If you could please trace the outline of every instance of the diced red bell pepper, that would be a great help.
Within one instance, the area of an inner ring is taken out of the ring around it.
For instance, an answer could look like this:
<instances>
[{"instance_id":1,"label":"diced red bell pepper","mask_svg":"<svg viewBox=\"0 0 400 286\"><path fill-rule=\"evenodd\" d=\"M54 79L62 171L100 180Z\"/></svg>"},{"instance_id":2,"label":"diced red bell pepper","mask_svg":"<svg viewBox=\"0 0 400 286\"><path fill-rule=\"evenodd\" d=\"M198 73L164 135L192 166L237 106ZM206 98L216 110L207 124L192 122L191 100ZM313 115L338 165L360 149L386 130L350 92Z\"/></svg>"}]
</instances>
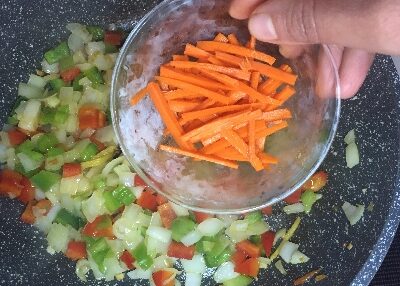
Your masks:
<instances>
[{"instance_id":1,"label":"diced red bell pepper","mask_svg":"<svg viewBox=\"0 0 400 286\"><path fill-rule=\"evenodd\" d=\"M74 261L81 259L83 259L87 257L86 245L85 242L81 241L70 241L68 244L67 249L65 254L66 256L67 257Z\"/></svg>"},{"instance_id":2,"label":"diced red bell pepper","mask_svg":"<svg viewBox=\"0 0 400 286\"><path fill-rule=\"evenodd\" d=\"M21 220L25 223L30 224L34 224L36 219L33 213L33 207L35 203L35 201L29 201L24 211L21 216Z\"/></svg>"},{"instance_id":3,"label":"diced red bell pepper","mask_svg":"<svg viewBox=\"0 0 400 286\"><path fill-rule=\"evenodd\" d=\"M112 220L110 215L104 215L97 217L92 223L88 222L83 229L82 232L84 235L94 237L105 237L114 239L115 238L113 233L112 224Z\"/></svg>"},{"instance_id":4,"label":"diced red bell pepper","mask_svg":"<svg viewBox=\"0 0 400 286\"><path fill-rule=\"evenodd\" d=\"M79 68L77 67L73 67L71 68L61 72L60 75L64 82L69 82L75 79L80 73L81 72Z\"/></svg>"},{"instance_id":5,"label":"diced red bell pepper","mask_svg":"<svg viewBox=\"0 0 400 286\"><path fill-rule=\"evenodd\" d=\"M21 193L17 198L22 202L24 203L28 203L30 201L34 200L35 196L35 189L32 185L29 179L25 177L23 177L23 178L21 181L22 186Z\"/></svg>"},{"instance_id":6,"label":"diced red bell pepper","mask_svg":"<svg viewBox=\"0 0 400 286\"><path fill-rule=\"evenodd\" d=\"M164 270L160 270L158 271L153 273L152 276L154 282L156 286L174 286L175 284L175 279L173 279L173 276L177 275L171 271Z\"/></svg>"},{"instance_id":7,"label":"diced red bell pepper","mask_svg":"<svg viewBox=\"0 0 400 286\"><path fill-rule=\"evenodd\" d=\"M76 176L80 174L81 174L82 170L81 169L81 164L79 163L65 163L63 166L63 178L66 178Z\"/></svg>"},{"instance_id":8,"label":"diced red bell pepper","mask_svg":"<svg viewBox=\"0 0 400 286\"><path fill-rule=\"evenodd\" d=\"M160 194L156 194L156 201L158 206L162 205L168 202L168 201L164 196Z\"/></svg>"},{"instance_id":9,"label":"diced red bell pepper","mask_svg":"<svg viewBox=\"0 0 400 286\"><path fill-rule=\"evenodd\" d=\"M300 202L301 194L302 196L303 191L304 190L301 189L297 190L292 194L284 199L284 201L288 204L294 204Z\"/></svg>"},{"instance_id":10,"label":"diced red bell pepper","mask_svg":"<svg viewBox=\"0 0 400 286\"><path fill-rule=\"evenodd\" d=\"M193 258L195 251L195 246L186 246L182 243L174 242L173 240L169 246L167 254L169 257L173 257L182 259L186 259L190 260Z\"/></svg>"},{"instance_id":11,"label":"diced red bell pepper","mask_svg":"<svg viewBox=\"0 0 400 286\"><path fill-rule=\"evenodd\" d=\"M194 211L193 212L193 213L195 217L196 222L199 224L204 221L208 219L208 218L212 218L213 216L210 214Z\"/></svg>"},{"instance_id":12,"label":"diced red bell pepper","mask_svg":"<svg viewBox=\"0 0 400 286\"><path fill-rule=\"evenodd\" d=\"M272 206L267 206L269 207L266 207L261 210L263 214L268 216L272 215Z\"/></svg>"},{"instance_id":13,"label":"diced red bell pepper","mask_svg":"<svg viewBox=\"0 0 400 286\"><path fill-rule=\"evenodd\" d=\"M137 204L141 206L143 208L148 209L154 212L157 210L157 206L156 195L155 195L149 190L144 190L141 195L137 200Z\"/></svg>"},{"instance_id":14,"label":"diced red bell pepper","mask_svg":"<svg viewBox=\"0 0 400 286\"><path fill-rule=\"evenodd\" d=\"M128 251L126 249L120 257L120 260L124 263L129 270L135 269L135 268L134 264L135 260L131 253Z\"/></svg>"},{"instance_id":15,"label":"diced red bell pepper","mask_svg":"<svg viewBox=\"0 0 400 286\"><path fill-rule=\"evenodd\" d=\"M0 171L0 195L8 195L13 198L20 196L22 191L26 186L26 182L23 175L22 175L17 172L11 170L5 169L4 169Z\"/></svg>"},{"instance_id":16,"label":"diced red bell pepper","mask_svg":"<svg viewBox=\"0 0 400 286\"><path fill-rule=\"evenodd\" d=\"M317 192L323 188L327 183L328 175L326 172L322 171L317 171L302 187L303 190L311 190L315 192Z\"/></svg>"},{"instance_id":17,"label":"diced red bell pepper","mask_svg":"<svg viewBox=\"0 0 400 286\"><path fill-rule=\"evenodd\" d=\"M235 266L235 272L245 275L253 277L257 277L259 272L259 262L257 258L249 258L240 264Z\"/></svg>"},{"instance_id":18,"label":"diced red bell pepper","mask_svg":"<svg viewBox=\"0 0 400 286\"><path fill-rule=\"evenodd\" d=\"M122 43L122 33L118 31L106 31L104 35L104 42L115 46L120 46Z\"/></svg>"},{"instance_id":19,"label":"diced red bell pepper","mask_svg":"<svg viewBox=\"0 0 400 286\"><path fill-rule=\"evenodd\" d=\"M173 221L177 216L176 214L169 203L165 203L165 204L158 206L158 211L160 215L163 226L169 229L171 226Z\"/></svg>"},{"instance_id":20,"label":"diced red bell pepper","mask_svg":"<svg viewBox=\"0 0 400 286\"><path fill-rule=\"evenodd\" d=\"M24 142L28 137L26 134L16 129L12 130L10 130L7 132L8 134L9 141L12 146L15 146L20 144Z\"/></svg>"},{"instance_id":21,"label":"diced red bell pepper","mask_svg":"<svg viewBox=\"0 0 400 286\"><path fill-rule=\"evenodd\" d=\"M47 214L50 210L52 206L51 202L49 200L45 199L38 201L33 207L33 209L37 208L41 210L42 215L47 215Z\"/></svg>"},{"instance_id":22,"label":"diced red bell pepper","mask_svg":"<svg viewBox=\"0 0 400 286\"><path fill-rule=\"evenodd\" d=\"M134 185L137 186L149 187L139 175L135 174L134 179Z\"/></svg>"},{"instance_id":23,"label":"diced red bell pepper","mask_svg":"<svg viewBox=\"0 0 400 286\"><path fill-rule=\"evenodd\" d=\"M104 127L106 123L106 118L104 113L98 109L94 107L86 106L80 108L78 114L79 122L79 126L80 130L83 130L89 128L94 129L98 129Z\"/></svg>"},{"instance_id":24,"label":"diced red bell pepper","mask_svg":"<svg viewBox=\"0 0 400 286\"><path fill-rule=\"evenodd\" d=\"M257 258L260 257L261 252L259 247L251 242L247 240L245 240L236 244L236 248L238 251L242 251L244 253L248 256L253 258Z\"/></svg>"},{"instance_id":25,"label":"diced red bell pepper","mask_svg":"<svg viewBox=\"0 0 400 286\"><path fill-rule=\"evenodd\" d=\"M237 249L233 255L232 255L231 259L234 264L234 265L238 265L244 262L247 258L246 254L243 252L238 250Z\"/></svg>"},{"instance_id":26,"label":"diced red bell pepper","mask_svg":"<svg viewBox=\"0 0 400 286\"><path fill-rule=\"evenodd\" d=\"M102 150L106 149L106 145L98 140L96 138L94 133L92 136L90 136L89 140L96 145L99 151L104 151Z\"/></svg>"},{"instance_id":27,"label":"diced red bell pepper","mask_svg":"<svg viewBox=\"0 0 400 286\"><path fill-rule=\"evenodd\" d=\"M261 237L262 244L266 255L268 257L270 256L272 251L273 243L275 236L275 232L270 231L266 231L268 232L263 233Z\"/></svg>"}]
</instances>

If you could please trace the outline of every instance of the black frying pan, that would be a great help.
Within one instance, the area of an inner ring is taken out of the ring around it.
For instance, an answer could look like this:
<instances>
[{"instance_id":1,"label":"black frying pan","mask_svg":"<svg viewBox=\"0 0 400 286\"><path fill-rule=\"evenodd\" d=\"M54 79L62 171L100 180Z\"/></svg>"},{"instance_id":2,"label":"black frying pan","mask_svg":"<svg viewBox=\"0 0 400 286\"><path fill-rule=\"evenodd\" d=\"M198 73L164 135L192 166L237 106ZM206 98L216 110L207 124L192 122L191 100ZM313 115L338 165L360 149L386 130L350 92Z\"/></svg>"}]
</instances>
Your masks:
<instances>
[{"instance_id":1,"label":"black frying pan","mask_svg":"<svg viewBox=\"0 0 400 286\"><path fill-rule=\"evenodd\" d=\"M364 85L355 99L344 102L339 132L330 153L322 166L330 175L329 185L324 192L324 198L317 205L308 219L304 220L301 229L292 240L301 243L303 251L312 258L306 265L290 266L289 274L285 277L278 273L273 267L263 274L255 285L292 285L293 279L320 266L330 278L317 285L367 285L375 274L388 249L400 219L400 182L399 178L400 134L400 84L392 60L388 57L378 56ZM0 118L2 123L11 109L16 96L16 87L18 82L27 80L29 74L38 64L44 51L65 36L65 24L69 22L80 22L107 26L113 23L129 31L137 20L159 1L116 0L97 0L93 1L61 0L55 1L2 0L0 6L1 69L0 86L1 109ZM74 273L74 264L60 255L50 256L46 251L46 244L42 235L32 227L21 224L18 217L23 208L18 202L0 198L0 285L82 285ZM356 129L358 145L361 153L361 164L352 170L345 167L343 136L352 128ZM372 212L366 211L363 221L350 228L340 207L344 200L354 203L375 204ZM274 217L269 221L273 227L288 226L293 219L279 212L282 208L277 205ZM343 244L353 242L354 247L350 250L343 248ZM135 285L126 278L120 285ZM204 279L204 285L214 285L211 279ZM108 283L91 281L89 285ZM142 281L138 281L136 285L147 285ZM361 189L367 189L364 194Z\"/></svg>"}]
</instances>

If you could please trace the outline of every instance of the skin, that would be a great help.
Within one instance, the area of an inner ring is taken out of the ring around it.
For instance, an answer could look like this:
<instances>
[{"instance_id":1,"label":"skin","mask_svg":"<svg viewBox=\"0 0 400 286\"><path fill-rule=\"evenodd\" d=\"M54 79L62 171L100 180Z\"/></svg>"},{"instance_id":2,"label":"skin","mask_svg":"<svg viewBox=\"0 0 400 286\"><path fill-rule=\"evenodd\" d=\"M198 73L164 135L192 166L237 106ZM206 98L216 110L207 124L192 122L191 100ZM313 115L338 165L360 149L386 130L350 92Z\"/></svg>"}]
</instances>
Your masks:
<instances>
[{"instance_id":1,"label":"skin","mask_svg":"<svg viewBox=\"0 0 400 286\"><path fill-rule=\"evenodd\" d=\"M281 54L289 58L297 57L314 44L326 44L330 49L339 71L341 97L345 99L353 96L361 86L373 61L375 53L379 53L395 55L400 55L400 34L398 30L400 23L400 1L396 0L274 0L233 0L230 9L230 13L232 17L243 20L248 19L250 33L262 41L274 43L279 45ZM331 95L334 79L334 75L330 68L327 54L321 48L318 60L318 76L316 86L317 93L323 97Z\"/></svg>"}]
</instances>

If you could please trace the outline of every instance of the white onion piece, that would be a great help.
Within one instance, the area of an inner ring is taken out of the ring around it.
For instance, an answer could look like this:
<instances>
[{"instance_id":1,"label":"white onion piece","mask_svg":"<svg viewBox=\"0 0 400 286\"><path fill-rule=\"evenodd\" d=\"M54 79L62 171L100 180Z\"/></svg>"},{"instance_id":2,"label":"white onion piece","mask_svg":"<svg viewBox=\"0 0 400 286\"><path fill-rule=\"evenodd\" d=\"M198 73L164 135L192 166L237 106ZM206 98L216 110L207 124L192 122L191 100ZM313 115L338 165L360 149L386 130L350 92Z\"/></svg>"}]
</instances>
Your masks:
<instances>
[{"instance_id":1,"label":"white onion piece","mask_svg":"<svg viewBox=\"0 0 400 286\"><path fill-rule=\"evenodd\" d=\"M43 77L41 77L35 74L31 74L29 79L28 82L29 85L34 86L38 88L42 89L46 86L47 82L45 78Z\"/></svg>"},{"instance_id":2,"label":"white onion piece","mask_svg":"<svg viewBox=\"0 0 400 286\"><path fill-rule=\"evenodd\" d=\"M97 130L96 135L95 133L95 138L101 142L109 144L117 144L117 140L112 126L110 125L107 126Z\"/></svg>"},{"instance_id":3,"label":"white onion piece","mask_svg":"<svg viewBox=\"0 0 400 286\"><path fill-rule=\"evenodd\" d=\"M19 123L19 127L28 131L36 131L37 128L39 123L39 118L41 106L41 102L37 100L33 99L32 99L28 101L22 114L22 117Z\"/></svg>"},{"instance_id":4,"label":"white onion piece","mask_svg":"<svg viewBox=\"0 0 400 286\"><path fill-rule=\"evenodd\" d=\"M287 214L294 214L301 213L305 211L304 206L302 203L296 203L294 204L288 205L283 208L283 211Z\"/></svg>"},{"instance_id":5,"label":"white onion piece","mask_svg":"<svg viewBox=\"0 0 400 286\"><path fill-rule=\"evenodd\" d=\"M86 48L86 53L87 53L89 57L93 55L97 52L104 54L105 52L105 43L102 41L98 41L100 42L91 42L87 43Z\"/></svg>"},{"instance_id":6,"label":"white onion piece","mask_svg":"<svg viewBox=\"0 0 400 286\"><path fill-rule=\"evenodd\" d=\"M356 138L355 135L355 130L353 129L349 131L346 135L344 139L344 142L349 145L349 144L354 143L355 143Z\"/></svg>"},{"instance_id":7,"label":"white onion piece","mask_svg":"<svg viewBox=\"0 0 400 286\"><path fill-rule=\"evenodd\" d=\"M15 156L17 156L25 171L29 172L38 168L42 165L43 161L37 161L33 160L27 155L23 153L19 153Z\"/></svg>"},{"instance_id":8,"label":"white onion piece","mask_svg":"<svg viewBox=\"0 0 400 286\"><path fill-rule=\"evenodd\" d=\"M268 258L264 257L259 257L258 259L260 268L263 269L264 269L268 268L272 261Z\"/></svg>"},{"instance_id":9,"label":"white onion piece","mask_svg":"<svg viewBox=\"0 0 400 286\"><path fill-rule=\"evenodd\" d=\"M136 269L131 271L127 273L128 277L132 279L150 279L152 275L152 273L151 268L147 270L143 270L139 268Z\"/></svg>"},{"instance_id":10,"label":"white onion piece","mask_svg":"<svg viewBox=\"0 0 400 286\"><path fill-rule=\"evenodd\" d=\"M186 273L186 275L185 286L201 286L202 275L195 273Z\"/></svg>"},{"instance_id":11,"label":"white onion piece","mask_svg":"<svg viewBox=\"0 0 400 286\"><path fill-rule=\"evenodd\" d=\"M59 66L58 62L53 64L49 64L44 58L43 61L41 63L42 71L43 71L48 74L57 74L59 71Z\"/></svg>"},{"instance_id":12,"label":"white onion piece","mask_svg":"<svg viewBox=\"0 0 400 286\"><path fill-rule=\"evenodd\" d=\"M162 225L162 223L160 215L158 212L154 212L152 215L150 222L149 228L150 227L155 226L157 227L161 227Z\"/></svg>"},{"instance_id":13,"label":"white onion piece","mask_svg":"<svg viewBox=\"0 0 400 286\"><path fill-rule=\"evenodd\" d=\"M310 258L308 257L303 253L297 250L297 252L296 250L292 256L290 263L293 264L299 264L308 262Z\"/></svg>"},{"instance_id":14,"label":"white onion piece","mask_svg":"<svg viewBox=\"0 0 400 286\"><path fill-rule=\"evenodd\" d=\"M216 217L221 220L224 224L225 227L227 227L232 223L237 220L238 220L239 216L237 215L217 215Z\"/></svg>"},{"instance_id":15,"label":"white onion piece","mask_svg":"<svg viewBox=\"0 0 400 286\"><path fill-rule=\"evenodd\" d=\"M346 148L346 160L347 166L348 168L352 168L359 164L360 162L359 152L358 149L357 145L353 142L354 143L350 143Z\"/></svg>"},{"instance_id":16,"label":"white onion piece","mask_svg":"<svg viewBox=\"0 0 400 286\"><path fill-rule=\"evenodd\" d=\"M56 224L52 224L49 230L49 232L47 236L47 240L50 247L56 252L65 252L67 248L67 245L69 241L69 232L68 228L61 224L60 224L54 223Z\"/></svg>"},{"instance_id":17,"label":"white onion piece","mask_svg":"<svg viewBox=\"0 0 400 286\"><path fill-rule=\"evenodd\" d=\"M73 53L74 51L74 53L79 50L83 48L84 46L84 42L82 38L75 34L71 34L68 39L68 46Z\"/></svg>"},{"instance_id":18,"label":"white onion piece","mask_svg":"<svg viewBox=\"0 0 400 286\"><path fill-rule=\"evenodd\" d=\"M223 229L224 225L224 223L220 220L216 218L209 218L197 225L197 230L204 236L213 236L215 235Z\"/></svg>"},{"instance_id":19,"label":"white onion piece","mask_svg":"<svg viewBox=\"0 0 400 286\"><path fill-rule=\"evenodd\" d=\"M84 43L89 43L92 38L92 36L88 31L85 26L79 23L68 23L66 26L66 27L71 33L80 37Z\"/></svg>"},{"instance_id":20,"label":"white onion piece","mask_svg":"<svg viewBox=\"0 0 400 286\"><path fill-rule=\"evenodd\" d=\"M137 187L132 187L131 189L134 194L136 198L139 198L143 192L145 188L144 186L135 186Z\"/></svg>"},{"instance_id":21,"label":"white onion piece","mask_svg":"<svg viewBox=\"0 0 400 286\"><path fill-rule=\"evenodd\" d=\"M282 262L283 261L279 260L275 263L275 266L279 272L283 275L287 275L287 271L284 268L282 264Z\"/></svg>"},{"instance_id":22,"label":"white onion piece","mask_svg":"<svg viewBox=\"0 0 400 286\"><path fill-rule=\"evenodd\" d=\"M200 241L203 236L197 229L195 229L184 236L181 240L182 243L186 246L190 246Z\"/></svg>"},{"instance_id":23,"label":"white onion piece","mask_svg":"<svg viewBox=\"0 0 400 286\"><path fill-rule=\"evenodd\" d=\"M275 246L275 245L279 240L280 239L285 235L287 230L286 228L281 228L283 229L278 230L275 235L273 243L273 246Z\"/></svg>"},{"instance_id":24,"label":"white onion piece","mask_svg":"<svg viewBox=\"0 0 400 286\"><path fill-rule=\"evenodd\" d=\"M169 202L172 208L177 216L189 216L189 212L188 209L187 209L172 202Z\"/></svg>"},{"instance_id":25,"label":"white onion piece","mask_svg":"<svg viewBox=\"0 0 400 286\"><path fill-rule=\"evenodd\" d=\"M204 258L203 257L201 254L197 254L193 256L192 260L182 259L181 260L182 265L185 271L185 272L192 273L201 274L205 273L206 269L207 269Z\"/></svg>"},{"instance_id":26,"label":"white onion piece","mask_svg":"<svg viewBox=\"0 0 400 286\"><path fill-rule=\"evenodd\" d=\"M240 275L234 271L235 266L234 265L232 262L229 261L224 263L220 266L218 268L214 274L214 279L217 283L221 283L235 278Z\"/></svg>"},{"instance_id":27,"label":"white onion piece","mask_svg":"<svg viewBox=\"0 0 400 286\"><path fill-rule=\"evenodd\" d=\"M35 189L35 200L37 200L37 201L45 199L46 197L45 193L39 189Z\"/></svg>"},{"instance_id":28,"label":"white onion piece","mask_svg":"<svg viewBox=\"0 0 400 286\"><path fill-rule=\"evenodd\" d=\"M350 223L350 225L354 225L355 224L362 218L364 213L365 207L364 205L360 205L354 206L347 202L344 202L343 206L342 204L342 209Z\"/></svg>"},{"instance_id":29,"label":"white onion piece","mask_svg":"<svg viewBox=\"0 0 400 286\"><path fill-rule=\"evenodd\" d=\"M45 233L47 233L51 225L61 208L61 206L57 204L54 204L51 208L46 216L44 216L37 218L34 224L37 228Z\"/></svg>"},{"instance_id":30,"label":"white onion piece","mask_svg":"<svg viewBox=\"0 0 400 286\"><path fill-rule=\"evenodd\" d=\"M104 168L102 172L102 175L105 176L109 174L113 169L124 161L124 157L119 157L109 162Z\"/></svg>"},{"instance_id":31,"label":"white onion piece","mask_svg":"<svg viewBox=\"0 0 400 286\"><path fill-rule=\"evenodd\" d=\"M77 261L76 265L75 272L79 279L84 282L87 282L86 274L90 271L90 265L88 260L84 259L81 259Z\"/></svg>"},{"instance_id":32,"label":"white onion piece","mask_svg":"<svg viewBox=\"0 0 400 286\"><path fill-rule=\"evenodd\" d=\"M165 243L170 243L172 234L171 231L165 228L157 226L151 226L147 229L146 234L149 236L157 239Z\"/></svg>"},{"instance_id":33,"label":"white onion piece","mask_svg":"<svg viewBox=\"0 0 400 286\"><path fill-rule=\"evenodd\" d=\"M39 98L43 96L43 89L29 84L23 83L19 83L18 90L18 95L29 99L34 98Z\"/></svg>"},{"instance_id":34,"label":"white onion piece","mask_svg":"<svg viewBox=\"0 0 400 286\"><path fill-rule=\"evenodd\" d=\"M112 281L116 275L121 273L125 270L121 267L119 262L117 258L115 257L108 257L104 259L104 265L106 269L105 276L105 280L108 281Z\"/></svg>"},{"instance_id":35,"label":"white onion piece","mask_svg":"<svg viewBox=\"0 0 400 286\"><path fill-rule=\"evenodd\" d=\"M298 249L299 245L291 242L290 241L287 241L283 242L283 245L279 253L279 254L283 260L287 263L290 263L292 257L295 252Z\"/></svg>"},{"instance_id":36,"label":"white onion piece","mask_svg":"<svg viewBox=\"0 0 400 286\"><path fill-rule=\"evenodd\" d=\"M154 272L155 272L162 269L169 268L173 267L174 264L176 260L177 259L169 257L166 255L160 255L154 259L153 267L152 267Z\"/></svg>"}]
</instances>

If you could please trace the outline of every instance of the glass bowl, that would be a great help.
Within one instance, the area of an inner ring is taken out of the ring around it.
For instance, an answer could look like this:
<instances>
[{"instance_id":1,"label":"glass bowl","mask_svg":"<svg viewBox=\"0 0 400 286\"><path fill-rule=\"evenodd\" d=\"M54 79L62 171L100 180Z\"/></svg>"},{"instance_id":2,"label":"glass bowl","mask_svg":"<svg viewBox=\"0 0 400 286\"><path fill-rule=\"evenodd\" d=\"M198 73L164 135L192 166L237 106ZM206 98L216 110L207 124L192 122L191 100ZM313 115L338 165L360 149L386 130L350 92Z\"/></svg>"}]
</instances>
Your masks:
<instances>
[{"instance_id":1,"label":"glass bowl","mask_svg":"<svg viewBox=\"0 0 400 286\"><path fill-rule=\"evenodd\" d=\"M158 146L165 141L163 124L149 96L133 107L129 104L130 97L152 80L158 71L160 65L170 60L173 54L182 53L186 43L194 43L199 40L212 39L218 31L227 34L235 32L243 43L249 39L249 35L246 22L232 19L227 12L230 1L220 0L168 0L161 3L143 18L133 29L124 45L117 61L112 80L111 107L113 122L117 137L123 152L137 172L147 184L173 202L193 210L215 213L242 213L262 208L280 201L298 189L317 169L325 157L334 138L340 114L340 100L338 96L338 82L337 71L332 60L329 67L336 76L332 96L327 98L321 98L315 95L316 71L316 62L321 49L331 55L328 47L315 47L298 59L288 62L299 76L296 86L297 94L284 105L293 112L293 118L289 123L289 128L267 138L267 152L279 158L279 163L268 170L255 172L246 164L241 165L238 170L231 169L158 150ZM280 56L276 46L269 44L260 44L258 49L277 57L278 65L287 61Z\"/></svg>"}]
</instances>

